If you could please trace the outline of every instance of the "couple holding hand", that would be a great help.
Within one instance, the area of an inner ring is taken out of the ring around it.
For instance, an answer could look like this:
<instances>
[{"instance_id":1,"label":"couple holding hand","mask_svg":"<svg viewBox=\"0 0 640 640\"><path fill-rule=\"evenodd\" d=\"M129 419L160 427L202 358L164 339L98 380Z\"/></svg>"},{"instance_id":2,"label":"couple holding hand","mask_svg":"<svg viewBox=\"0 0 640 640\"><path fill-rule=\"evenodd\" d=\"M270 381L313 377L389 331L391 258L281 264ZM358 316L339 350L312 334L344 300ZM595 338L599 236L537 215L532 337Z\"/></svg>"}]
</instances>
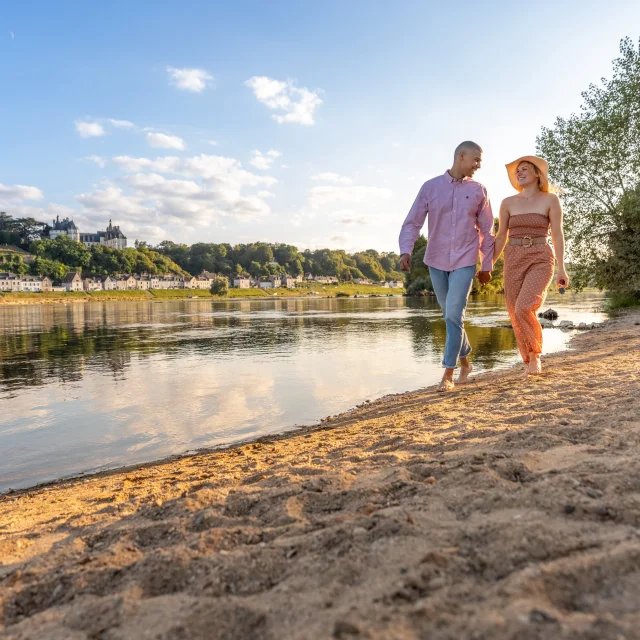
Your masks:
<instances>
[{"instance_id":1,"label":"couple holding hand","mask_svg":"<svg viewBox=\"0 0 640 640\"><path fill-rule=\"evenodd\" d=\"M504 250L504 288L507 307L520 353L524 362L524 377L541 374L542 331L536 313L543 303L553 276L556 259L558 264L557 283L562 289L569 284L564 265L564 241L561 204L557 196L549 192L548 165L544 159L534 156L524 156L506 165L509 180L518 193L503 200L500 209L498 234L494 237L494 219L486 187L472 179L482 162L482 148L477 144L467 140L456 148L453 166L443 174L426 182L422 187L402 226L399 239L402 270L409 271L411 267L411 252L426 219L428 218L428 242L424 262L428 266L434 290L446 322L446 340L443 364L446 370L437 391L454 390L454 371L460 362L459 384L467 382L472 369L469 359L471 348L464 329L464 313L474 277L484 284L490 282L493 266ZM476 275L476 265L480 256L481 270ZM548 242L549 229L553 242L553 249Z\"/></svg>"}]
</instances>

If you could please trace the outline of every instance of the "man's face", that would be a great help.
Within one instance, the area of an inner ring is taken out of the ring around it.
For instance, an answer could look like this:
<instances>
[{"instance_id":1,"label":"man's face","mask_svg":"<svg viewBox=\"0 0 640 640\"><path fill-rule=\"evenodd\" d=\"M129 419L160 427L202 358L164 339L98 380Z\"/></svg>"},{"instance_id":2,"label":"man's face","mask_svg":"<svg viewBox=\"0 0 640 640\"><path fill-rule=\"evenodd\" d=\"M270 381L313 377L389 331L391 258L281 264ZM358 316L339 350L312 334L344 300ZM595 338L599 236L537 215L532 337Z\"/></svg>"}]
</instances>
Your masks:
<instances>
[{"instance_id":1,"label":"man's face","mask_svg":"<svg viewBox=\"0 0 640 640\"><path fill-rule=\"evenodd\" d=\"M476 171L481 168L482 156L482 152L471 149L466 149L461 154L461 170L465 177L473 177Z\"/></svg>"}]
</instances>

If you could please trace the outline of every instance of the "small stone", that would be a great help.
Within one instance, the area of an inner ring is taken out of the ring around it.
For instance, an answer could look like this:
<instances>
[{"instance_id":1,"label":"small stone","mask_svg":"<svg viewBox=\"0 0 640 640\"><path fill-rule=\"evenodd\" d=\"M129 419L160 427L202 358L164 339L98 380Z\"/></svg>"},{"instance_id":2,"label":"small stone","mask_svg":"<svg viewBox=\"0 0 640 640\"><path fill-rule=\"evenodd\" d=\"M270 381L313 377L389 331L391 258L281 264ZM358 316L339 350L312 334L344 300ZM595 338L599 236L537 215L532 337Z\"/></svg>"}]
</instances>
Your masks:
<instances>
[{"instance_id":1,"label":"small stone","mask_svg":"<svg viewBox=\"0 0 640 640\"><path fill-rule=\"evenodd\" d=\"M533 609L530 613L529 618L531 622L536 623L553 623L558 621L554 616L547 612L543 610L539 609Z\"/></svg>"},{"instance_id":2,"label":"small stone","mask_svg":"<svg viewBox=\"0 0 640 640\"><path fill-rule=\"evenodd\" d=\"M539 321L541 327L546 328L551 328L555 325L549 320L545 318L540 318Z\"/></svg>"},{"instance_id":3,"label":"small stone","mask_svg":"<svg viewBox=\"0 0 640 640\"><path fill-rule=\"evenodd\" d=\"M613 519L615 516L615 511L609 507L605 506L600 506L595 509L595 514L604 519Z\"/></svg>"},{"instance_id":4,"label":"small stone","mask_svg":"<svg viewBox=\"0 0 640 640\"><path fill-rule=\"evenodd\" d=\"M158 507L161 507L163 503L164 502L160 499L158 499L155 501L155 505Z\"/></svg>"},{"instance_id":5,"label":"small stone","mask_svg":"<svg viewBox=\"0 0 640 640\"><path fill-rule=\"evenodd\" d=\"M326 421L329 422L333 420L333 417L331 416L327 416Z\"/></svg>"},{"instance_id":6,"label":"small stone","mask_svg":"<svg viewBox=\"0 0 640 640\"><path fill-rule=\"evenodd\" d=\"M358 526L353 529L353 533L354 537L363 536L367 534L367 530L363 527Z\"/></svg>"},{"instance_id":7,"label":"small stone","mask_svg":"<svg viewBox=\"0 0 640 640\"><path fill-rule=\"evenodd\" d=\"M575 505L569 503L565 505L564 510L566 514L570 514L574 512L576 508Z\"/></svg>"},{"instance_id":8,"label":"small stone","mask_svg":"<svg viewBox=\"0 0 640 640\"><path fill-rule=\"evenodd\" d=\"M559 327L562 328L572 328L573 326L573 322L569 320L564 320L559 323Z\"/></svg>"},{"instance_id":9,"label":"small stone","mask_svg":"<svg viewBox=\"0 0 640 640\"><path fill-rule=\"evenodd\" d=\"M291 559L295 556L296 556L298 552L297 549L293 548L287 552L286 557L287 559Z\"/></svg>"},{"instance_id":10,"label":"small stone","mask_svg":"<svg viewBox=\"0 0 640 640\"><path fill-rule=\"evenodd\" d=\"M58 584L52 593L51 597L53 601L54 600L57 599L61 594L63 590L63 586L62 584Z\"/></svg>"},{"instance_id":11,"label":"small stone","mask_svg":"<svg viewBox=\"0 0 640 640\"><path fill-rule=\"evenodd\" d=\"M569 425L569 422L566 420L560 420L559 424L563 426L565 426Z\"/></svg>"},{"instance_id":12,"label":"small stone","mask_svg":"<svg viewBox=\"0 0 640 640\"><path fill-rule=\"evenodd\" d=\"M558 318L558 312L552 309L549 309L544 312L538 314L539 317L549 320L554 320Z\"/></svg>"},{"instance_id":13,"label":"small stone","mask_svg":"<svg viewBox=\"0 0 640 640\"><path fill-rule=\"evenodd\" d=\"M423 481L427 484L435 484L437 481L435 477L431 476L428 477Z\"/></svg>"},{"instance_id":14,"label":"small stone","mask_svg":"<svg viewBox=\"0 0 640 640\"><path fill-rule=\"evenodd\" d=\"M335 624L333 634L334 638L341 638L349 636L356 636L360 634L359 628L355 625L347 621L343 620L338 620Z\"/></svg>"},{"instance_id":15,"label":"small stone","mask_svg":"<svg viewBox=\"0 0 640 640\"><path fill-rule=\"evenodd\" d=\"M402 568L400 568L400 573L403 574L403 575L408 573L408 569L404 567Z\"/></svg>"},{"instance_id":16,"label":"small stone","mask_svg":"<svg viewBox=\"0 0 640 640\"><path fill-rule=\"evenodd\" d=\"M400 530L400 526L396 524L391 527L391 533L394 534L398 533Z\"/></svg>"}]
</instances>

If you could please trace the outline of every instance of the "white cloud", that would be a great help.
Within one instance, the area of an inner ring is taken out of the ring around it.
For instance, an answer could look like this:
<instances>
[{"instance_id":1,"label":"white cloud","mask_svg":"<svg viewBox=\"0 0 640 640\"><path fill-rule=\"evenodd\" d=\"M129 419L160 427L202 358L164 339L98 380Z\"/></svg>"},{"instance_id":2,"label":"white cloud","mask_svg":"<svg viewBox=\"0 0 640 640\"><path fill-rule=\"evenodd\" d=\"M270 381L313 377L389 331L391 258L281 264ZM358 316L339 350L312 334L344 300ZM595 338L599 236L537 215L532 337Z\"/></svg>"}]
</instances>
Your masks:
<instances>
[{"instance_id":1,"label":"white cloud","mask_svg":"<svg viewBox=\"0 0 640 640\"><path fill-rule=\"evenodd\" d=\"M256 98L270 109L280 112L271 116L279 123L295 123L307 126L314 125L314 111L323 102L318 91L311 91L306 88L298 88L290 81L280 81L264 76L254 76L245 82L245 85L252 89Z\"/></svg>"},{"instance_id":2,"label":"white cloud","mask_svg":"<svg viewBox=\"0 0 640 640\"><path fill-rule=\"evenodd\" d=\"M10 33L10 39L13 40L15 39L15 35L13 31L8 32Z\"/></svg>"},{"instance_id":3,"label":"white cloud","mask_svg":"<svg viewBox=\"0 0 640 640\"><path fill-rule=\"evenodd\" d=\"M266 170L270 169L275 159L282 156L282 152L272 149L265 154L264 154L258 150L253 150L253 155L249 162L251 165L260 170Z\"/></svg>"},{"instance_id":4,"label":"white cloud","mask_svg":"<svg viewBox=\"0 0 640 640\"><path fill-rule=\"evenodd\" d=\"M117 187L113 184L107 183L103 189L99 189L87 194L83 193L76 196L76 200L85 207L89 213L98 213L103 217L111 214L123 217L134 215L138 220L147 218L152 212L150 208L144 205L142 199L124 194L121 188Z\"/></svg>"},{"instance_id":5,"label":"white cloud","mask_svg":"<svg viewBox=\"0 0 640 640\"><path fill-rule=\"evenodd\" d=\"M351 225L370 225L373 217L350 209L344 209L342 210L335 211L330 214L336 224Z\"/></svg>"},{"instance_id":6,"label":"white cloud","mask_svg":"<svg viewBox=\"0 0 640 640\"><path fill-rule=\"evenodd\" d=\"M214 79L208 72L202 69L190 68L186 68L180 69L172 67L167 67L167 71L170 79L170 84L181 90L197 93L201 93L208 85L212 87Z\"/></svg>"},{"instance_id":7,"label":"white cloud","mask_svg":"<svg viewBox=\"0 0 640 640\"><path fill-rule=\"evenodd\" d=\"M131 129L135 127L135 126L132 122L125 120L112 119L108 119L108 122L113 126L117 128L124 129Z\"/></svg>"},{"instance_id":8,"label":"white cloud","mask_svg":"<svg viewBox=\"0 0 640 640\"><path fill-rule=\"evenodd\" d=\"M106 133L102 125L98 123L93 122L93 123L81 121L75 121L75 127L77 132L81 137L85 138L96 137L100 137L106 135Z\"/></svg>"},{"instance_id":9,"label":"white cloud","mask_svg":"<svg viewBox=\"0 0 640 640\"><path fill-rule=\"evenodd\" d=\"M240 162L233 158L203 154L184 158L172 156L152 158L135 158L127 156L117 156L111 160L127 174L120 180L123 187L109 183L94 192L78 196L78 200L85 208L85 215L96 216L112 211L132 224L192 224L196 226L206 226L223 218L250 219L266 215L271 211L265 200L274 195L265 188L277 183L276 179L270 176L254 174L242 168ZM251 190L260 187L255 195Z\"/></svg>"},{"instance_id":10,"label":"white cloud","mask_svg":"<svg viewBox=\"0 0 640 640\"><path fill-rule=\"evenodd\" d=\"M213 140L205 140L203 141L210 145L215 147L219 146L219 143L217 141Z\"/></svg>"},{"instance_id":11,"label":"white cloud","mask_svg":"<svg viewBox=\"0 0 640 640\"><path fill-rule=\"evenodd\" d=\"M88 162L92 162L99 166L100 168L104 168L106 164L106 159L100 156L96 155L90 155L92 156L87 156L82 159Z\"/></svg>"},{"instance_id":12,"label":"white cloud","mask_svg":"<svg viewBox=\"0 0 640 640\"><path fill-rule=\"evenodd\" d=\"M128 156L117 156L112 159L115 164L127 172L137 172L147 170L163 173L177 173L183 162L180 158L171 156L159 157L154 160L146 158L135 158Z\"/></svg>"},{"instance_id":13,"label":"white cloud","mask_svg":"<svg viewBox=\"0 0 640 640\"><path fill-rule=\"evenodd\" d=\"M317 181L328 182L336 184L345 184L347 185L352 184L352 179L332 172L325 172L312 176L312 180Z\"/></svg>"},{"instance_id":14,"label":"white cloud","mask_svg":"<svg viewBox=\"0 0 640 640\"><path fill-rule=\"evenodd\" d=\"M183 139L177 136L160 133L155 133L149 132L146 136L148 144L155 148L163 148L184 150L186 145Z\"/></svg>"},{"instance_id":15,"label":"white cloud","mask_svg":"<svg viewBox=\"0 0 640 640\"><path fill-rule=\"evenodd\" d=\"M38 188L33 186L19 185L8 185L0 184L0 200L9 200L13 201L26 200L40 200L44 198L43 192Z\"/></svg>"},{"instance_id":16,"label":"white cloud","mask_svg":"<svg viewBox=\"0 0 640 640\"><path fill-rule=\"evenodd\" d=\"M310 192L309 205L315 210L336 203L359 204L366 203L384 198L388 198L392 196L392 191L387 188L356 186L345 186L324 185L313 187Z\"/></svg>"}]
</instances>

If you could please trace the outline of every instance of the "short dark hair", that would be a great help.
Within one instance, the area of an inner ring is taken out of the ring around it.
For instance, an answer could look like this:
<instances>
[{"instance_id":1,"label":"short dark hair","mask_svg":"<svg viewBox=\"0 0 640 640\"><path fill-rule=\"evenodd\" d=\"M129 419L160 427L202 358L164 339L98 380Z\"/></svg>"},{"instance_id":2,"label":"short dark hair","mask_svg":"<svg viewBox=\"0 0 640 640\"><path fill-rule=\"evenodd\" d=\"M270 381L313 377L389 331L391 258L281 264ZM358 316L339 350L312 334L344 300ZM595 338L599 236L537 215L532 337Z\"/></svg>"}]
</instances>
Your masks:
<instances>
[{"instance_id":1,"label":"short dark hair","mask_svg":"<svg viewBox=\"0 0 640 640\"><path fill-rule=\"evenodd\" d=\"M457 158L462 151L475 151L481 153L483 152L483 149L476 143L472 141L467 140L459 144L456 148L454 154L454 159L458 159Z\"/></svg>"}]
</instances>

